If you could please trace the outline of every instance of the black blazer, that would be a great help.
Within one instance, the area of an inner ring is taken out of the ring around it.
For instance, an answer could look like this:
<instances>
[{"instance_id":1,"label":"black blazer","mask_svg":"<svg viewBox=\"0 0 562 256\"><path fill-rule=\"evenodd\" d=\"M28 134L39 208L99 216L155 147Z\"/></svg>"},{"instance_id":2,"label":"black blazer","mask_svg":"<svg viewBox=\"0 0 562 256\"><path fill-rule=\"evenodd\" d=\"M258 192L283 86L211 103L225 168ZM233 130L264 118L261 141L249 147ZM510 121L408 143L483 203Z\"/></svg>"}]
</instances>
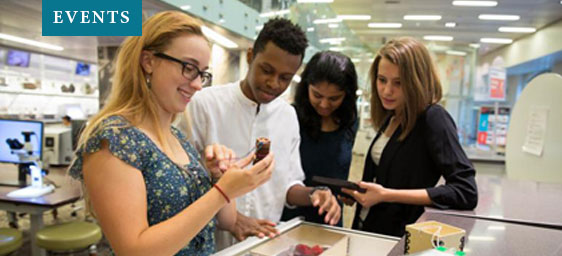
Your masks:
<instances>
[{"instance_id":1,"label":"black blazer","mask_svg":"<svg viewBox=\"0 0 562 256\"><path fill-rule=\"evenodd\" d=\"M386 188L399 189L426 189L432 202L432 206L441 209L472 209L476 207L477 201L477 189L475 179L475 171L459 143L455 124L448 112L439 105L435 104L429 106L418 118L414 127L407 137L402 141L397 141L402 131L400 125L394 132L383 151L378 167L373 161L370 153L374 143L384 131L388 125L390 118L387 119L370 146L367 154L362 181L372 182L376 176L376 182ZM362 207L358 204L352 228L394 236L402 236L405 231L405 226L415 222L424 211L424 206L412 205L397 203L382 203L372 206L365 220L361 221L359 217ZM447 184L434 187L442 175L445 179Z\"/></svg>"}]
</instances>

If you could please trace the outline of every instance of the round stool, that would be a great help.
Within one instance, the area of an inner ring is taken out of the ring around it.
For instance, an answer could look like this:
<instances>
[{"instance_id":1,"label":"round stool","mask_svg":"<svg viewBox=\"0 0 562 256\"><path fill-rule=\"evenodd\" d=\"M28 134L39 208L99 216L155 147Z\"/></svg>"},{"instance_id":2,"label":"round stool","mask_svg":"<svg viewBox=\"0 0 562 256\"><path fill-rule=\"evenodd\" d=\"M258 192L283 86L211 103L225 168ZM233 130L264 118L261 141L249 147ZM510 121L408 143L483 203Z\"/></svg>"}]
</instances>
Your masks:
<instances>
[{"instance_id":1,"label":"round stool","mask_svg":"<svg viewBox=\"0 0 562 256\"><path fill-rule=\"evenodd\" d=\"M87 250L89 247L98 243L102 237L101 227L93 223L82 221L75 221L67 223L59 224L46 227L38 231L36 235L37 243L38 246L52 252L73 252Z\"/></svg>"},{"instance_id":2,"label":"round stool","mask_svg":"<svg viewBox=\"0 0 562 256\"><path fill-rule=\"evenodd\" d=\"M0 228L0 255L6 255L15 251L21 247L23 240L22 236L22 232L16 229L10 228Z\"/></svg>"}]
</instances>

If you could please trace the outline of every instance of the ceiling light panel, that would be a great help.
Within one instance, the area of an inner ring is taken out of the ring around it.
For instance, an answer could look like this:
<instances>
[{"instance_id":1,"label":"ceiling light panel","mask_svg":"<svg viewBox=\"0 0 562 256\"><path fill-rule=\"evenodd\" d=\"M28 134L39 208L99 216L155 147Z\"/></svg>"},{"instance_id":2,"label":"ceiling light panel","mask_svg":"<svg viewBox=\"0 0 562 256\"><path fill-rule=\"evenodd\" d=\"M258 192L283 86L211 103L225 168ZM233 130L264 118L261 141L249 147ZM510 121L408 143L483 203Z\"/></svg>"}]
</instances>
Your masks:
<instances>
[{"instance_id":1,"label":"ceiling light panel","mask_svg":"<svg viewBox=\"0 0 562 256\"><path fill-rule=\"evenodd\" d=\"M454 1L451 3L455 6L459 6L478 7L494 7L498 5L497 1Z\"/></svg>"},{"instance_id":2,"label":"ceiling light panel","mask_svg":"<svg viewBox=\"0 0 562 256\"><path fill-rule=\"evenodd\" d=\"M442 17L439 15L406 15L402 18L405 20L441 20Z\"/></svg>"},{"instance_id":3,"label":"ceiling light panel","mask_svg":"<svg viewBox=\"0 0 562 256\"><path fill-rule=\"evenodd\" d=\"M482 14L477 17L481 20L500 20L511 21L515 21L520 19L520 16L516 15L505 15L487 14Z\"/></svg>"}]
</instances>

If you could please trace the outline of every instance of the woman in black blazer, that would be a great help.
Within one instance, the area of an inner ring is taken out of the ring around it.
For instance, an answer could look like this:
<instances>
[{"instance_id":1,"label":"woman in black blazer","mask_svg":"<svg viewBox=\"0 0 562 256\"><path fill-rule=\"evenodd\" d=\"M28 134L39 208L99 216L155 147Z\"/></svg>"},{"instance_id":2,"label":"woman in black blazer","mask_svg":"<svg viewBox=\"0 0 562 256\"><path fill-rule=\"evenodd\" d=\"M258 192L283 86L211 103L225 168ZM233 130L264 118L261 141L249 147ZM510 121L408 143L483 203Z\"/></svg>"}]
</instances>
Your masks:
<instances>
[{"instance_id":1,"label":"woman in black blazer","mask_svg":"<svg viewBox=\"0 0 562 256\"><path fill-rule=\"evenodd\" d=\"M430 206L442 209L473 209L477 203L477 190L475 180L475 171L459 143L454 121L444 108L437 104L442 95L440 82L428 51L424 45L414 39L406 37L390 41L383 46L375 59L370 71L372 95L371 102L371 117L375 128L378 132L368 151L362 181L358 184L368 191L364 193L342 189L359 203L353 223L353 228L378 233L396 236L403 236L406 225L415 222L424 211L424 206ZM435 187L441 176L445 178L446 184Z\"/></svg>"}]
</instances>

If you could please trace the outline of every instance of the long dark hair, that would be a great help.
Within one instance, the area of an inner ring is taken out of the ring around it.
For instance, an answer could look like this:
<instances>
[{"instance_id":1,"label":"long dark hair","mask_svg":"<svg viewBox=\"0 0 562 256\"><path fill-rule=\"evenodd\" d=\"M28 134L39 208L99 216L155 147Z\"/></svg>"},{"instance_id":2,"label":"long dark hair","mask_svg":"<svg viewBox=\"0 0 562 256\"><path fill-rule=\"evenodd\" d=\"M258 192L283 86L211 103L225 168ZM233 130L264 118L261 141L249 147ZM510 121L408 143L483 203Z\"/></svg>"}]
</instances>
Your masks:
<instances>
[{"instance_id":1,"label":"long dark hair","mask_svg":"<svg viewBox=\"0 0 562 256\"><path fill-rule=\"evenodd\" d=\"M356 94L358 87L358 81L355 67L350 58L340 53L329 51L323 51L314 55L307 64L301 76L301 80L297 86L294 104L297 112L300 125L305 132L314 139L317 139L321 131L321 118L310 103L308 86L322 82L326 82L337 85L339 89L345 91L345 95L341 105L332 114L340 129L344 129L352 133L357 119Z\"/></svg>"}]
</instances>

